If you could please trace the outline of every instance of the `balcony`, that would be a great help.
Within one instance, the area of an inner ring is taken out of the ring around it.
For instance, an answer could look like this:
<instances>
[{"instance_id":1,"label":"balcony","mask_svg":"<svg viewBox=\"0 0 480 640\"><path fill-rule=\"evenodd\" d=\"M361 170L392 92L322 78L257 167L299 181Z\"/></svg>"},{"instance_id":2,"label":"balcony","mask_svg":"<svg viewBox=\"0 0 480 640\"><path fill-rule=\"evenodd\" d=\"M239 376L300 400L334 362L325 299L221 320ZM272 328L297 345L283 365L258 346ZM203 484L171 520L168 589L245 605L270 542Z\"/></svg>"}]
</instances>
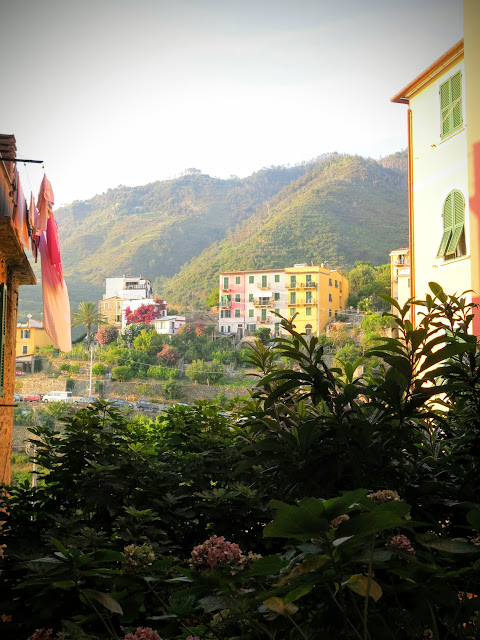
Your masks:
<instances>
[{"instance_id":1,"label":"balcony","mask_svg":"<svg viewBox=\"0 0 480 640\"><path fill-rule=\"evenodd\" d=\"M257 288L261 290L266 290L270 289L270 282L266 282L265 284L259 283L257 283Z\"/></svg>"},{"instance_id":2,"label":"balcony","mask_svg":"<svg viewBox=\"0 0 480 640\"><path fill-rule=\"evenodd\" d=\"M285 285L285 288L288 289L296 289L301 288L301 285L299 283L295 282L287 281Z\"/></svg>"},{"instance_id":3,"label":"balcony","mask_svg":"<svg viewBox=\"0 0 480 640\"><path fill-rule=\"evenodd\" d=\"M226 301L224 300L219 302L221 303L219 304L220 308L225 309L230 309L232 304L231 301Z\"/></svg>"},{"instance_id":4,"label":"balcony","mask_svg":"<svg viewBox=\"0 0 480 640\"><path fill-rule=\"evenodd\" d=\"M275 303L273 299L270 297L266 298L254 298L253 303L254 307L262 307L267 308L274 307Z\"/></svg>"},{"instance_id":5,"label":"balcony","mask_svg":"<svg viewBox=\"0 0 480 640\"><path fill-rule=\"evenodd\" d=\"M264 316L266 317L261 316L257 316L257 324L271 324L272 322L270 316Z\"/></svg>"},{"instance_id":6,"label":"balcony","mask_svg":"<svg viewBox=\"0 0 480 640\"><path fill-rule=\"evenodd\" d=\"M316 301L312 298L313 299L298 299L294 302L287 302L287 305L292 307L303 306L314 306L316 305Z\"/></svg>"},{"instance_id":7,"label":"balcony","mask_svg":"<svg viewBox=\"0 0 480 640\"><path fill-rule=\"evenodd\" d=\"M317 283L312 281L308 281L310 282L300 283L300 288L311 289L315 288L317 287Z\"/></svg>"},{"instance_id":8,"label":"balcony","mask_svg":"<svg viewBox=\"0 0 480 640\"><path fill-rule=\"evenodd\" d=\"M138 284L126 283L123 288L123 290L132 290L143 289L147 289L147 285L145 284Z\"/></svg>"}]
</instances>

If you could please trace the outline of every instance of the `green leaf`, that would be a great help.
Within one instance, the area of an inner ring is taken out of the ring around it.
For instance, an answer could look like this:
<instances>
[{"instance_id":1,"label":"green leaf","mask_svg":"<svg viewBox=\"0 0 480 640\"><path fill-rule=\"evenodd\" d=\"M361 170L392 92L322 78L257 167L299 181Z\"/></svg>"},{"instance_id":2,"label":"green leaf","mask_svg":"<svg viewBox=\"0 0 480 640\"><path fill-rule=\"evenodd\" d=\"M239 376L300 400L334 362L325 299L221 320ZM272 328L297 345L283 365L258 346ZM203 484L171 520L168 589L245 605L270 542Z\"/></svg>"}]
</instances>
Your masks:
<instances>
[{"instance_id":1,"label":"green leaf","mask_svg":"<svg viewBox=\"0 0 480 640\"><path fill-rule=\"evenodd\" d=\"M296 588L291 591L285 596L283 600L285 604L293 602L297 600L311 592L314 586L313 584L306 585L302 585Z\"/></svg>"},{"instance_id":2,"label":"green leaf","mask_svg":"<svg viewBox=\"0 0 480 640\"><path fill-rule=\"evenodd\" d=\"M290 603L285 603L281 598L277 597L272 597L262 602L262 604L272 611L284 616L292 615L298 611L298 607Z\"/></svg>"},{"instance_id":3,"label":"green leaf","mask_svg":"<svg viewBox=\"0 0 480 640\"><path fill-rule=\"evenodd\" d=\"M277 514L272 522L266 526L263 533L264 537L271 537L290 538L299 540L303 542L315 537L320 537L321 533L329 529L329 522L324 516L324 506L321 500L314 498L304 498L298 506L293 506L277 501L272 501L269 506L278 510Z\"/></svg>"},{"instance_id":4,"label":"green leaf","mask_svg":"<svg viewBox=\"0 0 480 640\"><path fill-rule=\"evenodd\" d=\"M274 556L266 556L254 561L251 567L242 573L242 576L268 576L275 575L285 567L288 561L275 554Z\"/></svg>"},{"instance_id":5,"label":"green leaf","mask_svg":"<svg viewBox=\"0 0 480 640\"><path fill-rule=\"evenodd\" d=\"M296 578L304 574L317 571L317 570L322 568L331 562L330 557L322 555L320 556L316 556L305 561L298 565L290 572L288 574L281 577L276 586L282 586L291 580Z\"/></svg>"},{"instance_id":6,"label":"green leaf","mask_svg":"<svg viewBox=\"0 0 480 640\"><path fill-rule=\"evenodd\" d=\"M120 605L117 600L116 600L108 594L90 589L85 589L80 592L83 597L87 603L92 599L96 600L102 604L106 609L114 613L122 615L123 613L122 607Z\"/></svg>"},{"instance_id":7,"label":"green leaf","mask_svg":"<svg viewBox=\"0 0 480 640\"><path fill-rule=\"evenodd\" d=\"M73 587L77 584L73 581L59 581L61 582L56 582L52 583L52 586L62 589L67 590Z\"/></svg>"},{"instance_id":8,"label":"green leaf","mask_svg":"<svg viewBox=\"0 0 480 640\"><path fill-rule=\"evenodd\" d=\"M468 522L472 525L472 527L478 530L480 530L480 511L479 509L475 509L470 511L466 514L466 518Z\"/></svg>"},{"instance_id":9,"label":"green leaf","mask_svg":"<svg viewBox=\"0 0 480 640\"><path fill-rule=\"evenodd\" d=\"M343 584L356 593L365 597L367 596L368 582L368 577L362 574L354 574ZM372 579L370 581L369 596L376 602L380 599L383 593L380 585Z\"/></svg>"},{"instance_id":10,"label":"green leaf","mask_svg":"<svg viewBox=\"0 0 480 640\"><path fill-rule=\"evenodd\" d=\"M425 534L419 534L416 536L416 540L425 547L456 554L463 553L480 553L480 548L475 547L472 543L462 539L450 539L436 536L435 534L429 533Z\"/></svg>"}]
</instances>

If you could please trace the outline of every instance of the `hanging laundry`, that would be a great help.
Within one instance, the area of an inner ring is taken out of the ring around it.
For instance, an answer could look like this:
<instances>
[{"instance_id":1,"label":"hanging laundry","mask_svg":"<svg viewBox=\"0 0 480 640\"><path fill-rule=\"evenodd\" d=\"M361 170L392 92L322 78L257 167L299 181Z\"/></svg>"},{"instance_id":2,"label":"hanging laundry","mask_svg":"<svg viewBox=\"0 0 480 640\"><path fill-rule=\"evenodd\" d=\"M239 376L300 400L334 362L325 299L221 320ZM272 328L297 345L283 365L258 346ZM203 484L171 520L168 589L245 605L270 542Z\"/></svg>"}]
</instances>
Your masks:
<instances>
[{"instance_id":1,"label":"hanging laundry","mask_svg":"<svg viewBox=\"0 0 480 640\"><path fill-rule=\"evenodd\" d=\"M31 248L35 263L37 263L38 255L38 243L39 237L35 234L38 217L38 212L37 208L35 204L33 193L31 192L30 206L29 211L29 223L32 230L31 243Z\"/></svg>"},{"instance_id":2,"label":"hanging laundry","mask_svg":"<svg viewBox=\"0 0 480 640\"><path fill-rule=\"evenodd\" d=\"M41 232L38 236L39 241L38 246L41 258L44 327L47 333L60 350L67 352L71 350L71 330L70 307L67 287L65 282L59 274L56 263L52 265L49 252L46 232Z\"/></svg>"},{"instance_id":3,"label":"hanging laundry","mask_svg":"<svg viewBox=\"0 0 480 640\"><path fill-rule=\"evenodd\" d=\"M14 201L13 226L17 229L21 243L27 248L29 247L29 238L27 222L27 207L17 169L15 168L13 185L14 191Z\"/></svg>"},{"instance_id":4,"label":"hanging laundry","mask_svg":"<svg viewBox=\"0 0 480 640\"><path fill-rule=\"evenodd\" d=\"M56 268L59 278L63 281L63 274L60 251L58 231L58 227L54 218L54 214L52 213L47 222L47 226L46 235L48 252L51 265Z\"/></svg>"},{"instance_id":5,"label":"hanging laundry","mask_svg":"<svg viewBox=\"0 0 480 640\"><path fill-rule=\"evenodd\" d=\"M45 174L44 175L41 185L37 202L38 212L39 210L38 220L36 228L36 235L39 235L47 230L47 220L53 214L54 196L53 191L50 183Z\"/></svg>"}]
</instances>

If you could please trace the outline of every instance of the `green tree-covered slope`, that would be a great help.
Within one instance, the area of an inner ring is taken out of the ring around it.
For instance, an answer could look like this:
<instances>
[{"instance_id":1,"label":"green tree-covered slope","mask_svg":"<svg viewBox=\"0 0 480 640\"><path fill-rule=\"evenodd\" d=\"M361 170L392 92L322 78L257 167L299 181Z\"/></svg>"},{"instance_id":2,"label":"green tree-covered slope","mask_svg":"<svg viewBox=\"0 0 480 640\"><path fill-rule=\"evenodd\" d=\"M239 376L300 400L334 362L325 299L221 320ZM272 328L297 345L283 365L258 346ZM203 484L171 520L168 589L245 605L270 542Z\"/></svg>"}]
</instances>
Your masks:
<instances>
[{"instance_id":1,"label":"green tree-covered slope","mask_svg":"<svg viewBox=\"0 0 480 640\"><path fill-rule=\"evenodd\" d=\"M381 265L389 260L388 255L391 250L408 243L408 224L405 158L404 152L378 162L358 157L333 155L317 163L300 178L286 187L258 212L242 224L223 241L214 244L182 268L179 273L168 281L161 282L163 295L174 304L201 305L212 288L216 287L218 273L225 270L281 268L300 262L324 263L332 268L350 268L358 259Z\"/></svg>"}]
</instances>

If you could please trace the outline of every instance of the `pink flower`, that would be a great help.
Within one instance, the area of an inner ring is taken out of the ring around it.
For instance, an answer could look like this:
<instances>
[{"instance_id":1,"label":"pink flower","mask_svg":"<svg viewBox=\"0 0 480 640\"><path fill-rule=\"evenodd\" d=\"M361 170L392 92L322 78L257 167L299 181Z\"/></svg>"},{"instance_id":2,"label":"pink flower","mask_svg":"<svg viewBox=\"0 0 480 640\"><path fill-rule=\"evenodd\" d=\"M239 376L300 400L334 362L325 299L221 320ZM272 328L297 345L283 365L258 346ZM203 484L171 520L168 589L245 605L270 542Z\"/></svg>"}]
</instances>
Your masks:
<instances>
[{"instance_id":1,"label":"pink flower","mask_svg":"<svg viewBox=\"0 0 480 640\"><path fill-rule=\"evenodd\" d=\"M385 546L392 551L397 552L401 552L410 554L415 556L415 551L410 541L406 536L402 535L395 535Z\"/></svg>"},{"instance_id":2,"label":"pink flower","mask_svg":"<svg viewBox=\"0 0 480 640\"><path fill-rule=\"evenodd\" d=\"M135 634L130 633L125 636L124 640L162 640L158 633L152 629L147 627L137 627Z\"/></svg>"},{"instance_id":3,"label":"pink flower","mask_svg":"<svg viewBox=\"0 0 480 640\"><path fill-rule=\"evenodd\" d=\"M201 640L198 636L194 635L196 636L191 635L187 637L186 640Z\"/></svg>"},{"instance_id":4,"label":"pink flower","mask_svg":"<svg viewBox=\"0 0 480 640\"><path fill-rule=\"evenodd\" d=\"M53 636L53 629L47 629L44 628L40 629L36 629L34 633L27 640L64 640L64 635L61 633L57 633Z\"/></svg>"},{"instance_id":5,"label":"pink flower","mask_svg":"<svg viewBox=\"0 0 480 640\"><path fill-rule=\"evenodd\" d=\"M206 568L210 569L218 565L239 566L242 564L243 555L241 549L237 544L226 541L223 536L218 537L213 536L201 544L195 547L191 554L190 565L194 568Z\"/></svg>"},{"instance_id":6,"label":"pink flower","mask_svg":"<svg viewBox=\"0 0 480 640\"><path fill-rule=\"evenodd\" d=\"M400 497L396 491L386 489L384 490L380 490L376 492L367 495L367 499L368 498L374 501L378 504L381 504L386 502L395 501L399 501Z\"/></svg>"}]
</instances>

